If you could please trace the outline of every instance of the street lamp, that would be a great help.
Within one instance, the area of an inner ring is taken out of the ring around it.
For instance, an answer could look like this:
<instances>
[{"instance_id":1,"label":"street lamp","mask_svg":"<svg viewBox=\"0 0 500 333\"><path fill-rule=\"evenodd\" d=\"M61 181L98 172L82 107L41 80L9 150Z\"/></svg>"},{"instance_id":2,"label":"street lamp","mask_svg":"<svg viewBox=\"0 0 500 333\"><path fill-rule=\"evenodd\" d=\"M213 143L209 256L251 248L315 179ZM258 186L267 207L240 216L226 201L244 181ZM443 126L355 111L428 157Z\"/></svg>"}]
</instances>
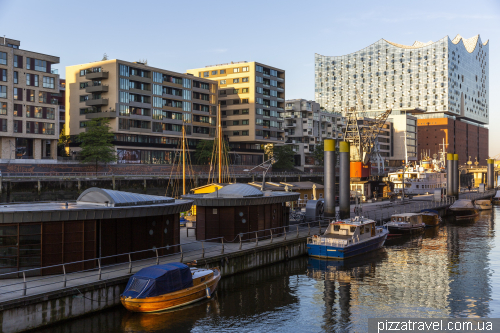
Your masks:
<instances>
[{"instance_id":1,"label":"street lamp","mask_svg":"<svg viewBox=\"0 0 500 333\"><path fill-rule=\"evenodd\" d=\"M265 185L265 176L272 165L272 164L277 162L277 161L273 156L272 158L250 169L246 169L242 170L245 172L249 172L259 167L264 168L263 175L261 190L262 191L264 191ZM269 161L269 165L267 167L266 165Z\"/></svg>"}]
</instances>

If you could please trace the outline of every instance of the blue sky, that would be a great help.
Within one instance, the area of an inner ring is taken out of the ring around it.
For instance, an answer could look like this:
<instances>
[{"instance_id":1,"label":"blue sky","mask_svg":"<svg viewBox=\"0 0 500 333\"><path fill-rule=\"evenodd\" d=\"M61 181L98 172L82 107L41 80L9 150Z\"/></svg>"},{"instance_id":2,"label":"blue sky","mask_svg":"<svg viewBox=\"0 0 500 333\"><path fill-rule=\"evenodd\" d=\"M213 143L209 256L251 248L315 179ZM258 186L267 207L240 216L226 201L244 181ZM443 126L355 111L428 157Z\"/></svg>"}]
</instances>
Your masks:
<instances>
[{"instance_id":1,"label":"blue sky","mask_svg":"<svg viewBox=\"0 0 500 333\"><path fill-rule=\"evenodd\" d=\"M398 43L410 45L416 40L425 42L459 34L466 38L480 34L483 41L490 40L490 81L490 156L500 154L500 43L496 37L500 35L500 0L478 1L426 1L249 1L148 1L104 1L60 1L0 0L0 35L20 40L22 48L61 57L61 63L55 66L63 78L65 66L100 60L105 52L109 57L132 61L147 59L149 65L180 72L193 68L233 61L257 61L286 70L286 98L314 99L314 54L341 55L356 51L382 38Z\"/></svg>"}]
</instances>

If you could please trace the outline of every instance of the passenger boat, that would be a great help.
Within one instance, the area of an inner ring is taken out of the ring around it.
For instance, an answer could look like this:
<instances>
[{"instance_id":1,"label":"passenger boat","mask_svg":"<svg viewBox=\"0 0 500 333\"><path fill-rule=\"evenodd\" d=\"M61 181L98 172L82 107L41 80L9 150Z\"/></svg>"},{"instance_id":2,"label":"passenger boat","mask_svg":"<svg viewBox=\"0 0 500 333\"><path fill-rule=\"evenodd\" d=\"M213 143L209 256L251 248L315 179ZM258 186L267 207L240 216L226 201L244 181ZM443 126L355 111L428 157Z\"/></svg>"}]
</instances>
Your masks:
<instances>
[{"instance_id":1,"label":"passenger boat","mask_svg":"<svg viewBox=\"0 0 500 333\"><path fill-rule=\"evenodd\" d=\"M394 184L394 192L401 192L404 185L404 192L408 195L421 195L431 193L436 189L446 188L446 172L432 170L417 165L416 167L409 167L404 170L400 170L396 172L388 173L388 180Z\"/></svg>"},{"instance_id":2,"label":"passenger boat","mask_svg":"<svg viewBox=\"0 0 500 333\"><path fill-rule=\"evenodd\" d=\"M498 204L496 205L500 204L500 190L499 190L495 193L497 194L493 197L492 202L494 204Z\"/></svg>"},{"instance_id":3,"label":"passenger boat","mask_svg":"<svg viewBox=\"0 0 500 333\"><path fill-rule=\"evenodd\" d=\"M471 200L467 199L457 199L449 208L457 218L466 218L473 217L478 215L478 212Z\"/></svg>"},{"instance_id":4,"label":"passenger boat","mask_svg":"<svg viewBox=\"0 0 500 333\"><path fill-rule=\"evenodd\" d=\"M492 204L490 200L477 200L474 202L474 206L479 210L488 210L492 209Z\"/></svg>"},{"instance_id":5,"label":"passenger boat","mask_svg":"<svg viewBox=\"0 0 500 333\"><path fill-rule=\"evenodd\" d=\"M206 298L210 298L216 289L221 276L219 268L207 269L191 268L185 264L179 263L171 263L169 264L157 265L144 268L139 271L130 278L124 292L120 297L121 302L127 310L135 312L157 312L172 309L193 303Z\"/></svg>"},{"instance_id":6,"label":"passenger boat","mask_svg":"<svg viewBox=\"0 0 500 333\"><path fill-rule=\"evenodd\" d=\"M307 239L307 249L310 256L322 258L345 259L376 250L382 247L388 235L388 231L380 227L376 227L376 221L358 216L354 218L333 222L330 223L323 235L315 235Z\"/></svg>"},{"instance_id":7,"label":"passenger boat","mask_svg":"<svg viewBox=\"0 0 500 333\"><path fill-rule=\"evenodd\" d=\"M422 221L425 225L427 227L432 227L436 226L440 224L442 220L441 219L438 212L436 210L426 209L427 210L422 210L420 214L422 215Z\"/></svg>"},{"instance_id":8,"label":"passenger boat","mask_svg":"<svg viewBox=\"0 0 500 333\"><path fill-rule=\"evenodd\" d=\"M421 231L425 228L425 224L423 223L422 214L416 213L403 213L401 214L396 214L391 216L391 221L385 224L385 226L391 234L404 234L414 232Z\"/></svg>"}]
</instances>

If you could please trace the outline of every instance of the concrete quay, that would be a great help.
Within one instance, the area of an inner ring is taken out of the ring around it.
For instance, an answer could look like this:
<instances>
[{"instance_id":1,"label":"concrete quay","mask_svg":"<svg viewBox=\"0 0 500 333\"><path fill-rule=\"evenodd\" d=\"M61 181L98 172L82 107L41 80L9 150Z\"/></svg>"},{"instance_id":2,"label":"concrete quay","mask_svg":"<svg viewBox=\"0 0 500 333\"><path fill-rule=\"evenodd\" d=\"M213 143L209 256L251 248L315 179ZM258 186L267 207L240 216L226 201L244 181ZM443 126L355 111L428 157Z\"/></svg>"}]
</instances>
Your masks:
<instances>
[{"instance_id":1,"label":"concrete quay","mask_svg":"<svg viewBox=\"0 0 500 333\"><path fill-rule=\"evenodd\" d=\"M119 305L119 297L131 275L144 267L171 262L191 262L196 259L199 267L219 267L224 277L306 254L306 240L309 235L322 233L327 222L311 222L308 224L292 225L286 229L286 234L279 230L280 234L275 233L272 239L268 237L258 239L254 238L240 243L226 243L196 242L193 235L187 236L186 228L181 228L181 237L182 253L157 258L155 257L138 261L121 263L85 271L62 275L20 278L0 280L0 333L23 331L52 324ZM432 202L432 196L422 196L405 203L384 201L364 204L360 215L379 220L387 220L391 214L402 212L416 212L426 208L437 209L443 216L450 202ZM488 191L484 193L462 193L459 198L481 199L494 196L495 191Z\"/></svg>"}]
</instances>

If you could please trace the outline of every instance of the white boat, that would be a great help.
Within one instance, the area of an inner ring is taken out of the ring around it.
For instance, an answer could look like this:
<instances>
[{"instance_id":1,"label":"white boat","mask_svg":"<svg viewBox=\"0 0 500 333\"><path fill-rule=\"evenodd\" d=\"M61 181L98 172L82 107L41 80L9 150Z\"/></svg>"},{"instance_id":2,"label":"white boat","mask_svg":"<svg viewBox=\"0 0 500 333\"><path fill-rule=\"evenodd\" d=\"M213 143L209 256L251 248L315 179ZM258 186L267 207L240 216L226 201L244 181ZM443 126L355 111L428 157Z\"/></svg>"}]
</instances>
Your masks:
<instances>
[{"instance_id":1,"label":"white boat","mask_svg":"<svg viewBox=\"0 0 500 333\"><path fill-rule=\"evenodd\" d=\"M474 203L476 209L481 210L488 210L492 209L492 204L490 200L476 200Z\"/></svg>"},{"instance_id":2,"label":"white boat","mask_svg":"<svg viewBox=\"0 0 500 333\"><path fill-rule=\"evenodd\" d=\"M404 178L404 192L408 195L419 195L433 193L435 189L446 188L446 173L431 170L417 165L415 168L411 167L399 171L388 174L388 180L394 184L394 192L402 192L403 186L403 176Z\"/></svg>"},{"instance_id":3,"label":"white boat","mask_svg":"<svg viewBox=\"0 0 500 333\"><path fill-rule=\"evenodd\" d=\"M500 204L500 190L499 190L495 193L497 194L493 197L492 202L494 204Z\"/></svg>"},{"instance_id":4,"label":"white boat","mask_svg":"<svg viewBox=\"0 0 500 333\"><path fill-rule=\"evenodd\" d=\"M401 214L395 214L391 216L391 221L385 224L384 227L388 229L389 233L394 234L398 234L409 233L423 230L425 227L425 223L423 223L422 215L417 213L403 213Z\"/></svg>"},{"instance_id":5,"label":"white boat","mask_svg":"<svg viewBox=\"0 0 500 333\"><path fill-rule=\"evenodd\" d=\"M475 206L470 199L459 199L454 202L449 208L453 213L454 215L458 217L465 218L473 217L478 215L478 212Z\"/></svg>"}]
</instances>

